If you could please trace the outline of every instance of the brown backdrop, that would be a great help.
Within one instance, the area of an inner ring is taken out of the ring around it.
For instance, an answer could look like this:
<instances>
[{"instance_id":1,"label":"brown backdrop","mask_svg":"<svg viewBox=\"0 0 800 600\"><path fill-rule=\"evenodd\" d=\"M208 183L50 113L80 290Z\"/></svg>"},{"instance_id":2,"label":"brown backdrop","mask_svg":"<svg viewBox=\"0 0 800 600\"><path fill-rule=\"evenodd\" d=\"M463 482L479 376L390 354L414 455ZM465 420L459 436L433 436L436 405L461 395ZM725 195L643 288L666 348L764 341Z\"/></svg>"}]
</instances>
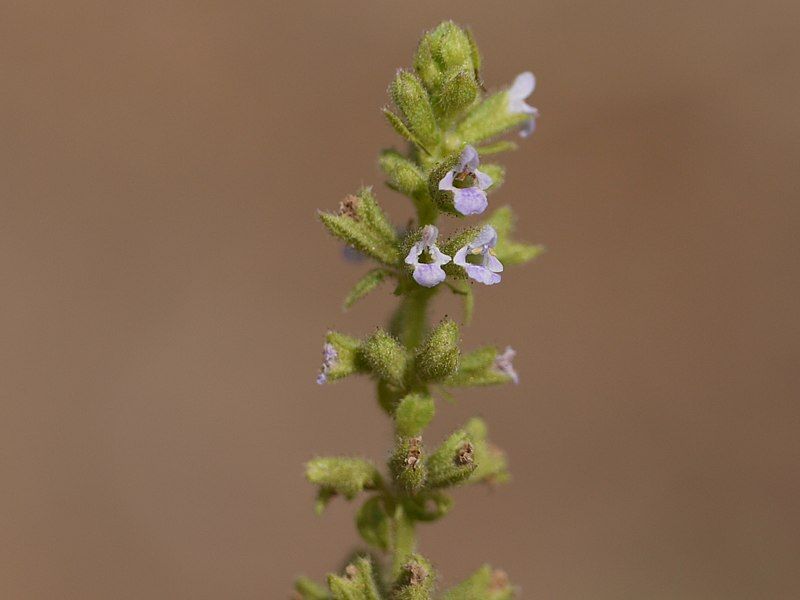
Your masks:
<instances>
[{"instance_id":1,"label":"brown backdrop","mask_svg":"<svg viewBox=\"0 0 800 600\"><path fill-rule=\"evenodd\" d=\"M370 183L399 222L409 214L402 198L383 188L374 159L379 148L397 142L378 111L395 68L408 64L420 31L449 16L474 27L485 56L486 83L497 87L529 68L540 78L532 103L542 111L538 132L507 160L508 182L493 201L512 202L521 215L520 234L550 249L537 265L509 272L501 286L479 290L477 320L464 336L468 345L489 341L517 347L521 386L462 394L455 405L441 404L433 438L480 412L511 457L514 482L497 490L461 489L452 517L421 532L422 547L452 583L486 560L506 568L529 599L786 599L800 597L798 290L799 11L797 2L451 2L25 2L0 6L0 267L2 276L0 597L12 599L283 598L299 571L321 578L356 543L351 506L339 501L316 519L301 464L316 453L360 453L381 460L391 433L362 380L319 389L314 383L323 332L331 326L361 334L381 322L393 299L378 293L349 314L340 313L340 299L364 267L345 263L313 217L362 183ZM458 310L448 299L436 312Z\"/></svg>"}]
</instances>

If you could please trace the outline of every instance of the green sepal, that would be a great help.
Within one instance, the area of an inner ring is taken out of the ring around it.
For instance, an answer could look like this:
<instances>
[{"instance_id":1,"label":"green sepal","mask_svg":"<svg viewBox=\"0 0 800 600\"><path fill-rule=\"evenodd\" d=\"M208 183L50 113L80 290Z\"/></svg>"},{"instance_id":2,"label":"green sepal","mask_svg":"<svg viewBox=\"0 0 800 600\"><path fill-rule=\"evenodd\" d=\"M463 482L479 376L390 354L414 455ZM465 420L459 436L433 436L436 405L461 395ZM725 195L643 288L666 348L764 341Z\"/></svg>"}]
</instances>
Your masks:
<instances>
[{"instance_id":1,"label":"green sepal","mask_svg":"<svg viewBox=\"0 0 800 600\"><path fill-rule=\"evenodd\" d=\"M390 95L395 104L402 114L409 129L426 148L433 148L439 143L439 130L428 94L419 78L414 73L403 70L399 70L389 89Z\"/></svg>"},{"instance_id":2,"label":"green sepal","mask_svg":"<svg viewBox=\"0 0 800 600\"><path fill-rule=\"evenodd\" d=\"M502 571L493 569L488 565L484 565L462 583L444 592L440 600L512 600L515 595L515 589L510 585L507 575Z\"/></svg>"},{"instance_id":3,"label":"green sepal","mask_svg":"<svg viewBox=\"0 0 800 600\"><path fill-rule=\"evenodd\" d=\"M431 169L428 180L428 186L429 196L437 207L442 211L455 216L462 217L464 216L455 209L453 202L453 193L449 191L438 190L439 183L444 176L458 164L461 152L460 148L446 157Z\"/></svg>"},{"instance_id":4,"label":"green sepal","mask_svg":"<svg viewBox=\"0 0 800 600\"><path fill-rule=\"evenodd\" d=\"M380 496L376 495L366 501L361 507L356 515L356 522L357 528L361 536L367 543L384 551L388 550L390 546L391 532L391 520L385 509L384 499Z\"/></svg>"},{"instance_id":5,"label":"green sepal","mask_svg":"<svg viewBox=\"0 0 800 600\"><path fill-rule=\"evenodd\" d=\"M468 433L462 429L455 432L443 442L427 460L428 476L427 487L432 488L447 487L465 482L476 468L473 456L474 447Z\"/></svg>"},{"instance_id":6,"label":"green sepal","mask_svg":"<svg viewBox=\"0 0 800 600\"><path fill-rule=\"evenodd\" d=\"M411 132L402 120L402 119L387 108L383 108L382 111L387 120L394 130L402 137L421 149L428 154L430 154L427 148L425 148L421 141Z\"/></svg>"},{"instance_id":7,"label":"green sepal","mask_svg":"<svg viewBox=\"0 0 800 600\"><path fill-rule=\"evenodd\" d=\"M327 381L334 381L345 377L349 375L366 371L366 366L360 357L359 349L361 344L360 340L335 331L329 331L326 336L326 342L332 345L336 351L337 357L330 369L326 373Z\"/></svg>"},{"instance_id":8,"label":"green sepal","mask_svg":"<svg viewBox=\"0 0 800 600\"><path fill-rule=\"evenodd\" d=\"M448 387L467 387L492 385L512 382L512 378L496 368L495 361L498 355L498 349L493 346L485 346L462 355L458 368L443 384Z\"/></svg>"},{"instance_id":9,"label":"green sepal","mask_svg":"<svg viewBox=\"0 0 800 600\"><path fill-rule=\"evenodd\" d=\"M468 480L472 483L484 482L492 484L507 482L510 478L506 454L488 441L488 430L484 421L479 418L473 418L464 427L473 444L473 458L477 466Z\"/></svg>"},{"instance_id":10,"label":"green sepal","mask_svg":"<svg viewBox=\"0 0 800 600\"><path fill-rule=\"evenodd\" d=\"M360 557L345 568L345 577L333 574L328 575L328 583L334 600L382 600L373 571L371 561L365 557Z\"/></svg>"},{"instance_id":11,"label":"green sepal","mask_svg":"<svg viewBox=\"0 0 800 600\"><path fill-rule=\"evenodd\" d=\"M523 264L541 255L545 250L544 246L515 242L512 238L516 220L515 215L509 206L503 206L494 211L485 222L495 229L498 235L498 242L494 250L497 257L504 266Z\"/></svg>"},{"instance_id":12,"label":"green sepal","mask_svg":"<svg viewBox=\"0 0 800 600\"><path fill-rule=\"evenodd\" d=\"M508 96L507 91L501 91L490 96L471 110L457 126L456 133L467 143L474 144L500 135L525 123L531 116L524 113L509 113L508 108Z\"/></svg>"},{"instance_id":13,"label":"green sepal","mask_svg":"<svg viewBox=\"0 0 800 600\"><path fill-rule=\"evenodd\" d=\"M451 497L438 490L425 491L412 497L407 497L402 499L403 504L406 514L416 521L430 522L438 520L447 514L452 507L453 501Z\"/></svg>"},{"instance_id":14,"label":"green sepal","mask_svg":"<svg viewBox=\"0 0 800 600\"><path fill-rule=\"evenodd\" d=\"M396 386L401 386L404 381L407 363L407 355L405 350L397 340L384 330L378 329L375 333L362 343L360 350L360 355L363 361L378 378Z\"/></svg>"},{"instance_id":15,"label":"green sepal","mask_svg":"<svg viewBox=\"0 0 800 600\"><path fill-rule=\"evenodd\" d=\"M427 191L427 183L424 174L416 164L393 149L389 149L381 152L379 159L379 165L381 169L387 177L390 187L412 198Z\"/></svg>"},{"instance_id":16,"label":"green sepal","mask_svg":"<svg viewBox=\"0 0 800 600\"><path fill-rule=\"evenodd\" d=\"M373 489L380 485L381 478L379 473L373 464L364 459L345 457L319 457L308 462L306 466L306 477L311 483L320 486L328 495L329 499L332 494L343 495L346 499L351 500L364 489Z\"/></svg>"},{"instance_id":17,"label":"green sepal","mask_svg":"<svg viewBox=\"0 0 800 600\"><path fill-rule=\"evenodd\" d=\"M467 109L478 97L479 89L475 76L474 70L461 70L451 74L445 78L433 96L433 103L435 111L441 118L450 119Z\"/></svg>"},{"instance_id":18,"label":"green sepal","mask_svg":"<svg viewBox=\"0 0 800 600\"><path fill-rule=\"evenodd\" d=\"M295 582L294 587L295 591L301 600L330 600L331 596L326 588L307 577L301 575Z\"/></svg>"},{"instance_id":19,"label":"green sepal","mask_svg":"<svg viewBox=\"0 0 800 600\"><path fill-rule=\"evenodd\" d=\"M460 335L458 326L452 319L444 319L431 332L418 349L415 356L416 373L420 380L427 382L434 382L443 380L456 371L460 357L459 339Z\"/></svg>"},{"instance_id":20,"label":"green sepal","mask_svg":"<svg viewBox=\"0 0 800 600\"><path fill-rule=\"evenodd\" d=\"M376 201L369 188L362 188L356 196L350 195L341 203L339 214L320 211L318 216L330 233L362 253L392 267L398 263L400 258L397 247L397 236L393 226Z\"/></svg>"},{"instance_id":21,"label":"green sepal","mask_svg":"<svg viewBox=\"0 0 800 600\"><path fill-rule=\"evenodd\" d=\"M412 437L398 437L396 444L389 461L389 469L399 489L408 494L415 494L424 486L427 476L427 471L424 461L424 451L421 437L416 436Z\"/></svg>"},{"instance_id":22,"label":"green sepal","mask_svg":"<svg viewBox=\"0 0 800 600\"><path fill-rule=\"evenodd\" d=\"M412 554L401 567L392 589L390 599L395 600L430 600L436 581L436 574L430 562L418 554Z\"/></svg>"},{"instance_id":23,"label":"green sepal","mask_svg":"<svg viewBox=\"0 0 800 600\"><path fill-rule=\"evenodd\" d=\"M346 311L358 301L363 298L380 285L390 273L384 269L380 268L376 268L367 272L361 279L359 279L351 289L344 301L343 307Z\"/></svg>"},{"instance_id":24,"label":"green sepal","mask_svg":"<svg viewBox=\"0 0 800 600\"><path fill-rule=\"evenodd\" d=\"M464 246L473 241L481 231L481 227L477 226L473 226L459 230L439 244L440 250L445 254L452 257ZM460 293L452 286L457 285L462 292L467 288L462 286L469 286L468 282L460 282L456 283L451 280L465 280L467 276L464 268L451 262L443 266L443 268L449 279L450 289L457 293Z\"/></svg>"},{"instance_id":25,"label":"green sepal","mask_svg":"<svg viewBox=\"0 0 800 600\"><path fill-rule=\"evenodd\" d=\"M435 412L435 404L433 398L427 394L413 393L402 398L397 405L394 411L395 428L398 436L411 437L420 435L424 428L430 423L434 416Z\"/></svg>"}]
</instances>

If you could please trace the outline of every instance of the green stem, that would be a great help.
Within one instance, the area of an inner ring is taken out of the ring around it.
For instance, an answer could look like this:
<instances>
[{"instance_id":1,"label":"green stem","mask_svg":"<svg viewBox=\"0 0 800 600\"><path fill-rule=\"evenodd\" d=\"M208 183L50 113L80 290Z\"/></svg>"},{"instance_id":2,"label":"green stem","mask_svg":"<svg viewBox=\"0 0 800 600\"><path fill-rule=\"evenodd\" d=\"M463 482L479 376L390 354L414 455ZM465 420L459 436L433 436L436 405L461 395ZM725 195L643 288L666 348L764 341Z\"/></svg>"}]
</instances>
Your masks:
<instances>
[{"instance_id":1,"label":"green stem","mask_svg":"<svg viewBox=\"0 0 800 600\"><path fill-rule=\"evenodd\" d=\"M410 555L415 551L416 541L413 521L406 516L402 505L398 504L396 507L393 522L394 533L393 537L394 541L393 547L392 568L392 579L397 578Z\"/></svg>"}]
</instances>

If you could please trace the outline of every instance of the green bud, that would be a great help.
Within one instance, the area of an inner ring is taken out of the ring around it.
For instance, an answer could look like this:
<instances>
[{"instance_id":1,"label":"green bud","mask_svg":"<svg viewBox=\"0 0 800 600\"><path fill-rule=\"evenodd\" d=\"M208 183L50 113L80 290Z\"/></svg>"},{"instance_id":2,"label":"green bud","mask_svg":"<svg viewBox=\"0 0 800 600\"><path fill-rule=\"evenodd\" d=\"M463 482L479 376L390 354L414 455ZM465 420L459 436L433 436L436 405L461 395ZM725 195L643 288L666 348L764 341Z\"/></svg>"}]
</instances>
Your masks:
<instances>
[{"instance_id":1,"label":"green bud","mask_svg":"<svg viewBox=\"0 0 800 600\"><path fill-rule=\"evenodd\" d=\"M407 361L406 351L397 340L380 328L376 333L369 337L361 346L360 355L365 363L374 374L380 379L397 386L401 386L404 380Z\"/></svg>"},{"instance_id":2,"label":"green bud","mask_svg":"<svg viewBox=\"0 0 800 600\"><path fill-rule=\"evenodd\" d=\"M418 77L411 72L400 70L390 88L390 94L394 102L404 117L409 129L425 147L430 148L435 147L439 140L439 131L429 96Z\"/></svg>"},{"instance_id":3,"label":"green bud","mask_svg":"<svg viewBox=\"0 0 800 600\"><path fill-rule=\"evenodd\" d=\"M294 589L301 600L330 600L331 597L326 588L310 579L306 577L299 577L295 582Z\"/></svg>"},{"instance_id":4,"label":"green bud","mask_svg":"<svg viewBox=\"0 0 800 600\"><path fill-rule=\"evenodd\" d=\"M472 441L474 462L477 466L470 477L470 482L505 483L510 477L507 466L507 459L504 452L489 442L487 438L488 430L484 421L479 418L472 418L464 428Z\"/></svg>"},{"instance_id":5,"label":"green bud","mask_svg":"<svg viewBox=\"0 0 800 600\"><path fill-rule=\"evenodd\" d=\"M378 268L369 271L352 287L345 300L343 307L345 310L349 308L354 304L379 286L385 279L389 273L385 269Z\"/></svg>"},{"instance_id":6,"label":"green bud","mask_svg":"<svg viewBox=\"0 0 800 600\"><path fill-rule=\"evenodd\" d=\"M495 251L497 257L505 266L523 264L541 255L545 250L543 246L527 244L514 241L512 236L515 224L515 217L510 207L506 206L496 209L486 222L496 230L498 235L498 241Z\"/></svg>"},{"instance_id":7,"label":"green bud","mask_svg":"<svg viewBox=\"0 0 800 600\"><path fill-rule=\"evenodd\" d=\"M427 182L423 173L417 165L394 150L386 150L381 153L379 160L379 166L386 175L388 179L388 184L394 189L408 196L413 198L427 195Z\"/></svg>"},{"instance_id":8,"label":"green bud","mask_svg":"<svg viewBox=\"0 0 800 600\"><path fill-rule=\"evenodd\" d=\"M473 63L473 46L467 33L452 21L447 21L442 23L427 35L430 41L431 54L443 72L447 73L464 69L474 72L477 66Z\"/></svg>"},{"instance_id":9,"label":"green bud","mask_svg":"<svg viewBox=\"0 0 800 600\"><path fill-rule=\"evenodd\" d=\"M428 469L428 487L432 488L452 486L465 482L476 468L473 455L474 447L466 431L458 430L451 435L425 462Z\"/></svg>"},{"instance_id":10,"label":"green bud","mask_svg":"<svg viewBox=\"0 0 800 600\"><path fill-rule=\"evenodd\" d=\"M363 459L343 457L320 457L309 461L306 466L306 477L313 484L318 485L330 493L341 495L350 500L364 489L374 489L381 481L380 475L374 465Z\"/></svg>"},{"instance_id":11,"label":"green bud","mask_svg":"<svg viewBox=\"0 0 800 600\"><path fill-rule=\"evenodd\" d=\"M384 551L388 550L390 545L391 527L391 521L385 509L383 498L380 496L374 496L365 502L356 515L356 522L357 528L361 536L367 543Z\"/></svg>"},{"instance_id":12,"label":"green bud","mask_svg":"<svg viewBox=\"0 0 800 600\"><path fill-rule=\"evenodd\" d=\"M365 371L366 367L360 358L359 354L360 340L334 331L329 331L326 336L326 342L332 346L336 352L336 357L332 362L327 365L327 370L323 369L326 374L326 380L333 381L345 377L352 374Z\"/></svg>"},{"instance_id":13,"label":"green bud","mask_svg":"<svg viewBox=\"0 0 800 600\"><path fill-rule=\"evenodd\" d=\"M319 217L330 233L361 252L385 264L394 266L400 259L397 247L397 237L394 228L375 200L369 188L363 188L357 196L349 195L340 205L339 214L319 212Z\"/></svg>"},{"instance_id":14,"label":"green bud","mask_svg":"<svg viewBox=\"0 0 800 600\"><path fill-rule=\"evenodd\" d=\"M390 471L399 488L408 494L414 494L420 490L425 483L427 472L423 459L422 437L399 437L389 462Z\"/></svg>"},{"instance_id":15,"label":"green bud","mask_svg":"<svg viewBox=\"0 0 800 600\"><path fill-rule=\"evenodd\" d=\"M503 571L493 569L488 565L484 565L466 580L457 586L446 591L441 600L510 600L514 598L515 591L508 581L508 577Z\"/></svg>"},{"instance_id":16,"label":"green bud","mask_svg":"<svg viewBox=\"0 0 800 600\"><path fill-rule=\"evenodd\" d=\"M444 118L449 119L454 117L469 107L479 95L479 89L473 71L461 70L447 77L434 95L434 107L437 114Z\"/></svg>"},{"instance_id":17,"label":"green bud","mask_svg":"<svg viewBox=\"0 0 800 600\"><path fill-rule=\"evenodd\" d=\"M436 574L430 562L418 554L412 554L406 563L402 566L391 592L391 600L430 600L436 580Z\"/></svg>"},{"instance_id":18,"label":"green bud","mask_svg":"<svg viewBox=\"0 0 800 600\"><path fill-rule=\"evenodd\" d=\"M398 435L406 437L419 436L422 431L431 421L435 413L435 404L433 398L427 395L412 393L401 399L394 412L396 430Z\"/></svg>"},{"instance_id":19,"label":"green bud","mask_svg":"<svg viewBox=\"0 0 800 600\"><path fill-rule=\"evenodd\" d=\"M361 557L345 568L345 573L344 577L332 574L328 576L328 583L334 600L382 600L374 576L371 561L367 558Z\"/></svg>"},{"instance_id":20,"label":"green bud","mask_svg":"<svg viewBox=\"0 0 800 600\"><path fill-rule=\"evenodd\" d=\"M438 88L442 75L442 70L434 58L431 43L431 33L429 32L424 35L419 44L414 59L414 67L417 74L420 78L427 89L431 92Z\"/></svg>"},{"instance_id":21,"label":"green bud","mask_svg":"<svg viewBox=\"0 0 800 600\"><path fill-rule=\"evenodd\" d=\"M415 360L417 374L421 380L430 382L443 380L455 372L458 366L460 352L459 345L459 330L457 324L449 319L445 319L432 331L417 351Z\"/></svg>"},{"instance_id":22,"label":"green bud","mask_svg":"<svg viewBox=\"0 0 800 600\"><path fill-rule=\"evenodd\" d=\"M519 127L529 119L530 115L523 113L512 113L508 111L508 95L505 90L490 96L471 110L457 126L456 133L467 143L474 144L500 135L506 132Z\"/></svg>"}]
</instances>

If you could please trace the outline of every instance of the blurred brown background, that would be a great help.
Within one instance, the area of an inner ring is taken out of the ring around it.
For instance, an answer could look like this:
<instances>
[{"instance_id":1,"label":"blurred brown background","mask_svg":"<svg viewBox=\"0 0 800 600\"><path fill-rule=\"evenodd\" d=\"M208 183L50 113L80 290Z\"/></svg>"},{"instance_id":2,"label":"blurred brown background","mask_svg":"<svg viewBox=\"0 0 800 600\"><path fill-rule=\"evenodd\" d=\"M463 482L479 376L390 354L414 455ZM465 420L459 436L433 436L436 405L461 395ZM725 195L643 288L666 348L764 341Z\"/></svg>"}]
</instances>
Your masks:
<instances>
[{"instance_id":1,"label":"blurred brown background","mask_svg":"<svg viewBox=\"0 0 800 600\"><path fill-rule=\"evenodd\" d=\"M516 346L522 385L461 394L456 405L441 404L434 438L479 412L511 456L514 482L497 490L461 489L452 516L421 531L421 546L452 583L485 561L505 567L530 599L787 599L800 597L798 225L800 11L797 2L460 2L25 2L0 4L0 273L2 277L0 597L11 599L284 599L297 572L320 578L354 546L353 506L339 501L320 519L312 514L312 489L302 479L302 463L316 453L360 453L381 460L391 434L364 380L319 388L314 383L325 328L364 333L382 321L393 300L386 289L344 315L339 301L365 267L347 264L313 217L362 183L371 183L399 223L410 214L402 198L383 188L375 161L378 149L398 141L378 113L395 68L409 64L419 34L448 16L473 27L485 57L486 84L498 88L524 69L536 71L540 85L530 102L541 110L538 132L507 160L508 182L492 201L512 203L520 214L520 237L547 244L550 252L532 267L510 271L501 286L479 289L476 323L464 334L467 346L487 341ZM448 298L436 313L459 310Z\"/></svg>"}]
</instances>

